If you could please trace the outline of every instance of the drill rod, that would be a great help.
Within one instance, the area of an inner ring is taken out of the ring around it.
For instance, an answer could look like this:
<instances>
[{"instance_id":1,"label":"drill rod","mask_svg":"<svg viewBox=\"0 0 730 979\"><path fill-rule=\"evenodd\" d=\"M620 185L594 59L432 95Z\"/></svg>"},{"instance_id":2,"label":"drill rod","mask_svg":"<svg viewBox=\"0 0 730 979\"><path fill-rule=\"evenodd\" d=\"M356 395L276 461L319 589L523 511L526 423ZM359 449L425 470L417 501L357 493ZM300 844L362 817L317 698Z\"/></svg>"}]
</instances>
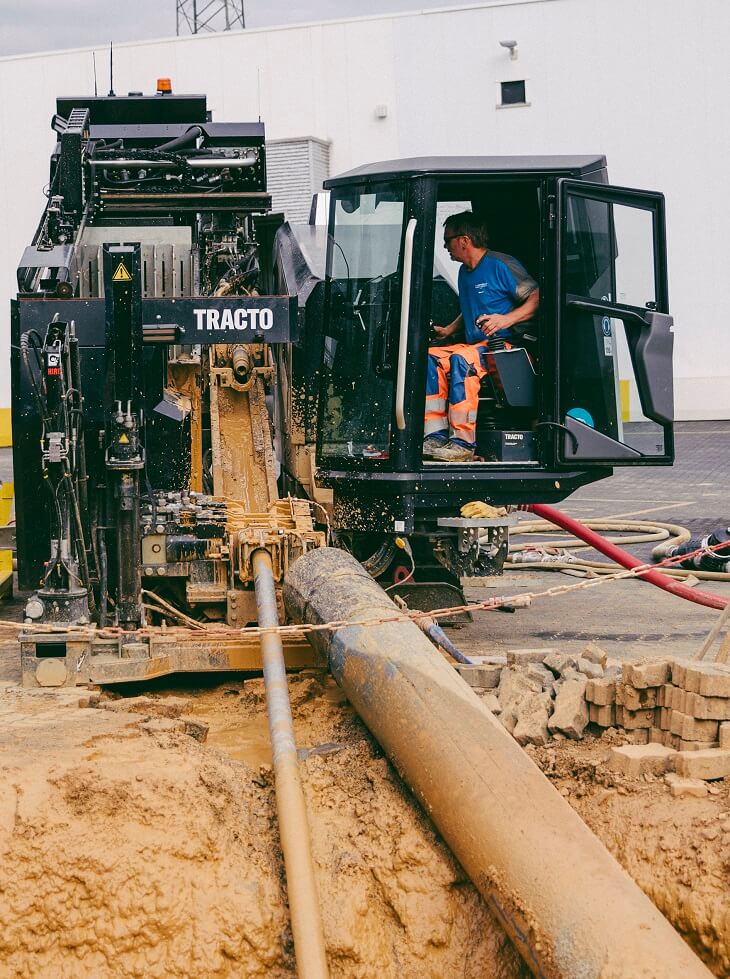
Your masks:
<instances>
[{"instance_id":1,"label":"drill rod","mask_svg":"<svg viewBox=\"0 0 730 979\"><path fill-rule=\"evenodd\" d=\"M282 643L279 633L272 631L261 635L261 647L268 719L272 749L279 830L286 874L290 913L298 976L302 979L327 979L328 973L323 930L312 856L305 800L300 779ZM274 579L270 555L266 550L258 549L252 556L255 591L260 627L275 629L279 624Z\"/></svg>"}]
</instances>

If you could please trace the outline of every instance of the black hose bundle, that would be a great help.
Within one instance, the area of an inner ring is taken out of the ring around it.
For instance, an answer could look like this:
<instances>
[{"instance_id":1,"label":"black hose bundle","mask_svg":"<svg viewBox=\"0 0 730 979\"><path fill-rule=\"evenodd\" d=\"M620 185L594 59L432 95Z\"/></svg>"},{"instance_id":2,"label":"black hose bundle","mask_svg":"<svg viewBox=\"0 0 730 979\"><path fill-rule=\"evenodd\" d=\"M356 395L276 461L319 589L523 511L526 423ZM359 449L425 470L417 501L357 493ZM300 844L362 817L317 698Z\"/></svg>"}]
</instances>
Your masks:
<instances>
[{"instance_id":1,"label":"black hose bundle","mask_svg":"<svg viewBox=\"0 0 730 979\"><path fill-rule=\"evenodd\" d=\"M682 568L699 570L720 573L730 573L730 527L724 527L715 530L705 537L693 537L685 543L673 548L668 552L668 556L674 557L704 549L701 553L678 564ZM715 546L727 544L726 548L721 547L716 550L706 550Z\"/></svg>"},{"instance_id":2,"label":"black hose bundle","mask_svg":"<svg viewBox=\"0 0 730 979\"><path fill-rule=\"evenodd\" d=\"M54 573L59 573L63 567L71 579L80 580L88 592L89 608L93 612L95 608L93 584L88 561L88 550L84 520L87 514L85 454L83 443L83 400L80 389L80 369L78 361L78 346L72 324L67 349L60 368L60 390L51 406L44 371L44 353L51 330L57 327L58 314L54 314L45 342L35 329L23 333L20 338L21 358L28 377L41 424L44 437L49 432L63 432L68 445L73 445L74 451L62 460L62 467L52 479L44 464L44 485L50 494L51 502L50 518L52 527L52 539L56 541L55 553L48 563L44 580L45 587ZM67 534L72 542L80 571L80 578L62 557L61 542ZM66 527L65 513L69 516L71 525ZM97 573L99 561L95 561ZM92 551L96 559L95 547Z\"/></svg>"}]
</instances>

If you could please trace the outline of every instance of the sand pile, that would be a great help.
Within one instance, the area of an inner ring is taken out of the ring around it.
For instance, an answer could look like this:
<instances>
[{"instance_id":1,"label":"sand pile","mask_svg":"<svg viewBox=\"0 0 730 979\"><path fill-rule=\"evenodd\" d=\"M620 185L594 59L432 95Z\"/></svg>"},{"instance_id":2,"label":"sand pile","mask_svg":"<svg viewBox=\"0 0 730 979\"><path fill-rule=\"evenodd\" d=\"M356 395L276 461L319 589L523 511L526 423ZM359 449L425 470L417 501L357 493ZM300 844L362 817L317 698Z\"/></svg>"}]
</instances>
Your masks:
<instances>
[{"instance_id":1,"label":"sand pile","mask_svg":"<svg viewBox=\"0 0 730 979\"><path fill-rule=\"evenodd\" d=\"M625 744L627 736L614 731L597 738L589 736L580 742L565 741L538 747L529 745L526 750L626 870L676 928L716 976L730 976L730 788L728 778L708 783L710 793L704 798L674 798L662 775L643 774L639 779L611 772L606 764L611 744Z\"/></svg>"},{"instance_id":2,"label":"sand pile","mask_svg":"<svg viewBox=\"0 0 730 979\"><path fill-rule=\"evenodd\" d=\"M0 815L0 912L4 925L0 941L0 975L45 977L294 976L294 967L276 825L272 777L266 758L261 681L197 692L183 712L194 720L187 723L164 705L171 698L158 694L115 710L79 707L79 693L6 689L0 699L2 803ZM335 689L311 677L293 684L298 740L306 752L303 764L332 975L346 977L524 976L526 972L479 897ZM198 741L210 724L208 744Z\"/></svg>"},{"instance_id":3,"label":"sand pile","mask_svg":"<svg viewBox=\"0 0 730 979\"><path fill-rule=\"evenodd\" d=\"M241 766L203 750L191 737L175 732L175 721L147 722L143 716L72 707L38 709L39 695L22 691L13 697L16 715L2 719L18 750L3 750L3 809L0 833L0 912L4 925L0 939L0 974L10 976L275 976L285 959L279 937L286 921L280 898L278 857L271 843L270 814ZM32 730L23 715L32 707Z\"/></svg>"},{"instance_id":4,"label":"sand pile","mask_svg":"<svg viewBox=\"0 0 730 979\"><path fill-rule=\"evenodd\" d=\"M277 828L262 680L236 681L206 689L147 693L142 700L105 693L96 707L78 707L84 692L23 690L10 685L0 693L0 848L1 976L50 977L292 977L295 973ZM327 948L332 977L418 979L452 976L516 979L528 974L482 901L331 679L307 674L292 680L291 690L324 917ZM613 734L526 748L556 786L718 976L730 975L730 794L725 781L713 783L707 798L673 799L663 779L649 775L636 779L609 771L604 763L612 744L627 737Z\"/></svg>"}]
</instances>

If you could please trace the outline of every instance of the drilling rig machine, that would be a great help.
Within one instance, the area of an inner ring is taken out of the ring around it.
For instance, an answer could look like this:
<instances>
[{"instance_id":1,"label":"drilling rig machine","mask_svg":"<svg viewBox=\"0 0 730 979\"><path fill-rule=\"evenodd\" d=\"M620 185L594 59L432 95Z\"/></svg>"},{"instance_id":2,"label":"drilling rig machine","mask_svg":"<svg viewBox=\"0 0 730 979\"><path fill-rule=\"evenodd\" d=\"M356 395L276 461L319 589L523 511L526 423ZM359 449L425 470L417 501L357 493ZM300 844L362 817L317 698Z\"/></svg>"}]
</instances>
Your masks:
<instances>
[{"instance_id":1,"label":"drilling rig machine","mask_svg":"<svg viewBox=\"0 0 730 979\"><path fill-rule=\"evenodd\" d=\"M670 464L672 460L672 323L668 308L662 195L608 186L604 157L426 158L367 166L330 180L329 225L292 225L270 210L263 124L213 123L204 96L176 96L164 88L153 96L59 98L52 126L56 133L46 209L18 270L18 296L12 305L13 428L19 584L30 591L21 643L25 684L125 683L179 671L260 669L259 639L237 630L257 622L253 556L266 551L278 587L296 557L329 541L350 550L373 576L399 585L411 605L459 597L459 577L500 573L512 517L470 518L460 515L462 505L477 499L497 505L559 500L618 465ZM493 348L479 408L475 462L439 463L421 457L429 321L448 322L459 306L440 241L444 216L467 207L485 217L502 250L517 255L539 280L542 302L532 351ZM305 639L292 637L285 647L289 669L317 662Z\"/></svg>"}]
</instances>

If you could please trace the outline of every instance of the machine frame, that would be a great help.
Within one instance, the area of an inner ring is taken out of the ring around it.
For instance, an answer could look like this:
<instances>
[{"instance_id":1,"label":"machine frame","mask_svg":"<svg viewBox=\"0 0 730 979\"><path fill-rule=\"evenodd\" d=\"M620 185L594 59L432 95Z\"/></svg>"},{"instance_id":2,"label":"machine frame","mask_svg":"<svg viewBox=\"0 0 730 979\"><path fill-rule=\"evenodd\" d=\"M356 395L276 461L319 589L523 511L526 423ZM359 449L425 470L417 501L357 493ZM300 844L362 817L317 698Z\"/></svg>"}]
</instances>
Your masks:
<instances>
[{"instance_id":1,"label":"machine frame","mask_svg":"<svg viewBox=\"0 0 730 979\"><path fill-rule=\"evenodd\" d=\"M604 157L418 159L370 165L330 180L329 226L296 226L270 211L263 125L212 123L204 96L152 96L58 99L48 206L18 268L19 297L12 304L13 432L20 587L40 589L28 601L21 647L25 682L51 685L138 680L177 671L257 669L259 640L239 630L255 622L253 555L266 550L279 587L293 560L329 539L353 551L374 577L394 582L404 577L403 551L412 565L401 590L413 605L460 601L459 577L500 573L512 516L465 519L459 509L471 500L507 505L564 498L580 486L610 474L613 466L672 463L671 320L668 309L663 198L658 194L608 186ZM462 195L485 207L521 206L535 236L509 246L531 248L541 291L536 372L493 352L500 383L493 382L487 441L498 454L522 437L524 455L456 465L423 461L421 452L428 328L445 281L433 272L443 207ZM645 302L617 302L617 217L622 207L650 217L653 293ZM627 444L614 395L619 371L612 337L622 323L641 408L657 447L649 454ZM300 636L291 638L289 663L294 668L317 661ZM371 219L381 204L396 205L398 221ZM590 371L576 374L569 344L577 344ZM591 411L568 412L566 398L589 400ZM584 216L603 207L597 232ZM377 271L386 253L395 267ZM376 430L383 445L367 444Z\"/></svg>"}]
</instances>

